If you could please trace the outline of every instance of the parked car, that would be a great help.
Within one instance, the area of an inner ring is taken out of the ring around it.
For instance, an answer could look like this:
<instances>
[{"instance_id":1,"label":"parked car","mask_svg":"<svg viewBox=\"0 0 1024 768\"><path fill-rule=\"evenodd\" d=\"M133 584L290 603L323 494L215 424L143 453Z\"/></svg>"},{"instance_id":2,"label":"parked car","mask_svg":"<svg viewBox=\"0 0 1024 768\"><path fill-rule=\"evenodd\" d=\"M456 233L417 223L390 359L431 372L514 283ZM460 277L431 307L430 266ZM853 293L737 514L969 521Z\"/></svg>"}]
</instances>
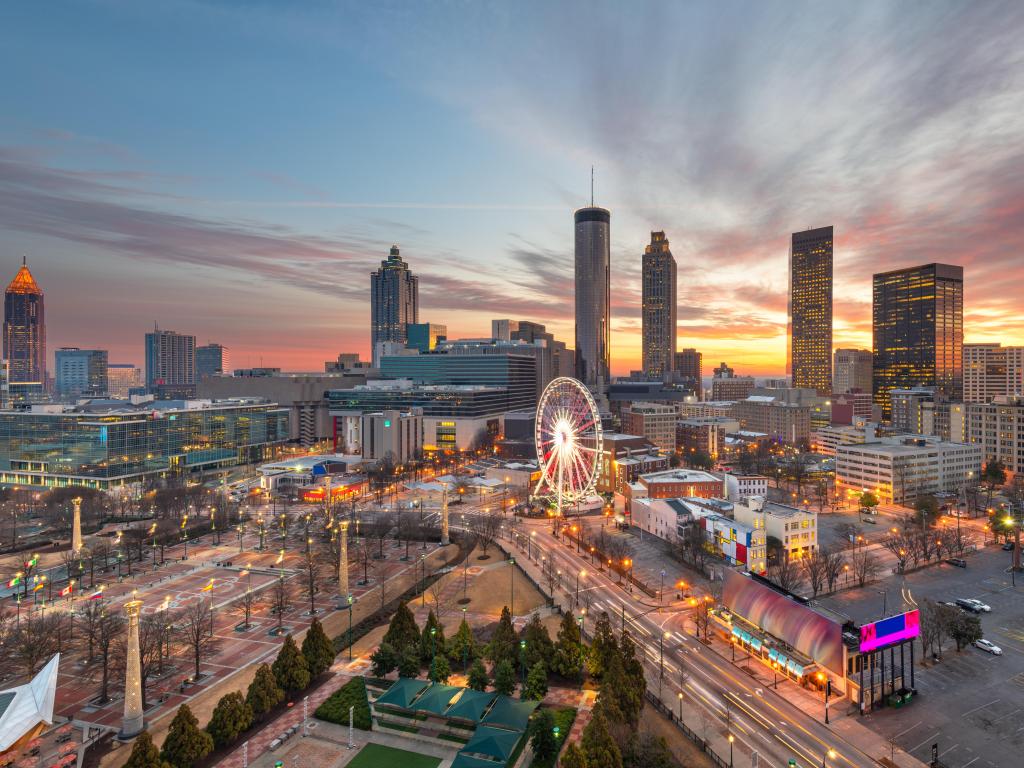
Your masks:
<instances>
[{"instance_id":1,"label":"parked car","mask_svg":"<svg viewBox=\"0 0 1024 768\"><path fill-rule=\"evenodd\" d=\"M1002 649L986 639L979 639L973 644L979 649L994 655L998 656L1002 655Z\"/></svg>"},{"instance_id":2,"label":"parked car","mask_svg":"<svg viewBox=\"0 0 1024 768\"><path fill-rule=\"evenodd\" d=\"M955 601L957 605L975 613L991 612L991 607L977 599L970 598L968 599L958 599Z\"/></svg>"},{"instance_id":3,"label":"parked car","mask_svg":"<svg viewBox=\"0 0 1024 768\"><path fill-rule=\"evenodd\" d=\"M945 562L951 565L962 568L967 568L967 562L962 558L948 558Z\"/></svg>"},{"instance_id":4,"label":"parked car","mask_svg":"<svg viewBox=\"0 0 1024 768\"><path fill-rule=\"evenodd\" d=\"M1012 551L1014 548L1014 542L1013 542L1007 541L1009 542L1004 543L1002 547L1003 552L1004 551Z\"/></svg>"}]
</instances>

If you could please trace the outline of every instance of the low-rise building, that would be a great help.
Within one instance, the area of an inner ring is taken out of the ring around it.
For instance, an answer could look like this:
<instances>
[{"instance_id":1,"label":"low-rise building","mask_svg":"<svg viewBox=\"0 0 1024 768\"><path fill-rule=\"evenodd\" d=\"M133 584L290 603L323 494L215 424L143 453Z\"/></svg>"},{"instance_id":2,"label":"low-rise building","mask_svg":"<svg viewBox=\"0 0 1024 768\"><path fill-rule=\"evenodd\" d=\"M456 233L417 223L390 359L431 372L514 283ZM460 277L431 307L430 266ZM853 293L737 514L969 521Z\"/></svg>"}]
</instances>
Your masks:
<instances>
[{"instance_id":1,"label":"low-rise building","mask_svg":"<svg viewBox=\"0 0 1024 768\"><path fill-rule=\"evenodd\" d=\"M743 504L735 504L734 513L736 520L757 529L763 530L768 538L779 540L784 557L799 559L817 550L818 546L817 531L817 512L808 508L801 508L754 498Z\"/></svg>"},{"instance_id":2,"label":"low-rise building","mask_svg":"<svg viewBox=\"0 0 1024 768\"><path fill-rule=\"evenodd\" d=\"M872 421L880 420L880 409L876 417L871 391L856 390L851 392L833 394L830 403L831 425L853 425L857 420Z\"/></svg>"},{"instance_id":3,"label":"low-rise building","mask_svg":"<svg viewBox=\"0 0 1024 768\"><path fill-rule=\"evenodd\" d=\"M624 486L626 511L630 515L632 499L643 498L667 498L686 497L723 498L725 494L725 485L723 480L710 473L691 469L669 469L671 470L642 474L634 481Z\"/></svg>"},{"instance_id":4,"label":"low-rise building","mask_svg":"<svg viewBox=\"0 0 1024 768\"><path fill-rule=\"evenodd\" d=\"M862 422L855 425L834 425L821 428L811 434L811 451L822 455L835 457L838 446L860 444L874 440L876 435L875 424Z\"/></svg>"},{"instance_id":5,"label":"low-rise building","mask_svg":"<svg viewBox=\"0 0 1024 768\"><path fill-rule=\"evenodd\" d=\"M705 453L715 459L723 453L727 434L739 431L740 425L737 420L727 417L699 417L695 418L679 419L676 423L676 440L678 449L684 454L694 454Z\"/></svg>"},{"instance_id":6,"label":"low-rise building","mask_svg":"<svg viewBox=\"0 0 1024 768\"><path fill-rule=\"evenodd\" d=\"M732 411L736 401L732 400L717 401L709 400L707 401L687 401L676 405L679 417L683 419L700 418L732 418Z\"/></svg>"},{"instance_id":7,"label":"low-rise building","mask_svg":"<svg viewBox=\"0 0 1024 768\"><path fill-rule=\"evenodd\" d=\"M422 409L416 408L406 412L391 410L374 413L363 414L361 431L362 439L362 455L364 459L373 460L385 459L400 464L410 460L422 453L424 442L424 422Z\"/></svg>"},{"instance_id":8,"label":"low-rise building","mask_svg":"<svg viewBox=\"0 0 1024 768\"><path fill-rule=\"evenodd\" d=\"M750 376L736 376L734 370L723 362L720 366L714 369L711 391L711 400L715 401L728 400L740 400L746 398L754 389L756 385L755 379Z\"/></svg>"},{"instance_id":9,"label":"low-rise building","mask_svg":"<svg viewBox=\"0 0 1024 768\"><path fill-rule=\"evenodd\" d=\"M598 493L614 493L623 494L627 485L637 480L641 474L668 469L668 457L659 454L656 446L643 436L618 433L604 433L602 437L602 452L599 458L598 474L596 489Z\"/></svg>"},{"instance_id":10,"label":"low-rise building","mask_svg":"<svg viewBox=\"0 0 1024 768\"><path fill-rule=\"evenodd\" d=\"M762 475L727 472L722 474L726 489L726 497L730 502L744 503L752 497L767 497L769 482L769 478Z\"/></svg>"},{"instance_id":11,"label":"low-rise building","mask_svg":"<svg viewBox=\"0 0 1024 768\"><path fill-rule=\"evenodd\" d=\"M734 513L735 507L733 503L719 499L685 498L677 501L684 505L695 525L703 529L705 538L715 553L732 565L745 566L752 572L764 573L767 566L766 534L764 528L736 519ZM677 536L686 536L686 531L681 524Z\"/></svg>"},{"instance_id":12,"label":"low-rise building","mask_svg":"<svg viewBox=\"0 0 1024 768\"><path fill-rule=\"evenodd\" d=\"M997 459L1005 465L1007 470L1015 474L1024 471L1024 397L996 397L994 401L989 403L967 403L967 438L971 444L979 447L983 460Z\"/></svg>"},{"instance_id":13,"label":"low-rise building","mask_svg":"<svg viewBox=\"0 0 1024 768\"><path fill-rule=\"evenodd\" d=\"M631 404L622 416L623 429L628 433L642 435L663 451L672 452L676 451L676 411L674 406L644 402Z\"/></svg>"},{"instance_id":14,"label":"low-rise building","mask_svg":"<svg viewBox=\"0 0 1024 768\"><path fill-rule=\"evenodd\" d=\"M809 406L786 402L773 395L754 395L735 403L731 413L740 423L744 430L767 434L774 440L792 445L800 445L808 442L810 434L810 410Z\"/></svg>"}]
</instances>

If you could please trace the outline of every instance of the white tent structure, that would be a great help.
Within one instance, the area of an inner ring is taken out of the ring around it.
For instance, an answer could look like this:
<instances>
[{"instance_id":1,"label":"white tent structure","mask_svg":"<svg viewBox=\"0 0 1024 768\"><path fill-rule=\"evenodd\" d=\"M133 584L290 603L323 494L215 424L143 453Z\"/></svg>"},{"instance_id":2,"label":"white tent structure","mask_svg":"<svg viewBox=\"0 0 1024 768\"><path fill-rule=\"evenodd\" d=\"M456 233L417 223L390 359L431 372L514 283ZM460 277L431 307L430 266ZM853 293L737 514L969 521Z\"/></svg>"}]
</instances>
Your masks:
<instances>
[{"instance_id":1,"label":"white tent structure","mask_svg":"<svg viewBox=\"0 0 1024 768\"><path fill-rule=\"evenodd\" d=\"M44 666L30 682L14 688L0 691L0 754L8 751L27 736L31 738L37 735L39 725L52 725L60 654L58 653Z\"/></svg>"}]
</instances>

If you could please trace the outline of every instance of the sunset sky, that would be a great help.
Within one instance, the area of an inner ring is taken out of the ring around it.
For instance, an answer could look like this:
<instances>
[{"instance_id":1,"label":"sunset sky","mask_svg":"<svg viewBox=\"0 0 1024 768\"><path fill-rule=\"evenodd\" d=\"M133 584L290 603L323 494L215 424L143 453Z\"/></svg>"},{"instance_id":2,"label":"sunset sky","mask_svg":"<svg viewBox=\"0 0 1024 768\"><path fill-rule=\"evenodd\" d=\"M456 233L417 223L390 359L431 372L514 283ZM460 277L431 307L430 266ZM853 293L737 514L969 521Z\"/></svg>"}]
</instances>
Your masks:
<instances>
[{"instance_id":1,"label":"sunset sky","mask_svg":"<svg viewBox=\"0 0 1024 768\"><path fill-rule=\"evenodd\" d=\"M831 224L835 227L835 345L870 347L870 281L872 272L940 260L965 266L966 340L1024 344L1021 304L1024 255L1024 2L670 2L229 3L108 1L0 4L4 85L0 108L0 275L9 282L24 255L46 296L48 348L67 346L108 348L111 362L143 362L143 334L155 324L230 346L233 364L317 370L343 350L369 354L369 274L394 242L420 278L421 321L446 323L451 336L486 336L494 317L536 320L573 345L572 210L588 202L590 166L596 166L596 202L612 210L613 370L619 374L640 366L639 268L650 230L666 230L679 268L679 345L703 351L706 371L723 359L743 373L776 374L785 369L787 249L791 231Z\"/></svg>"}]
</instances>

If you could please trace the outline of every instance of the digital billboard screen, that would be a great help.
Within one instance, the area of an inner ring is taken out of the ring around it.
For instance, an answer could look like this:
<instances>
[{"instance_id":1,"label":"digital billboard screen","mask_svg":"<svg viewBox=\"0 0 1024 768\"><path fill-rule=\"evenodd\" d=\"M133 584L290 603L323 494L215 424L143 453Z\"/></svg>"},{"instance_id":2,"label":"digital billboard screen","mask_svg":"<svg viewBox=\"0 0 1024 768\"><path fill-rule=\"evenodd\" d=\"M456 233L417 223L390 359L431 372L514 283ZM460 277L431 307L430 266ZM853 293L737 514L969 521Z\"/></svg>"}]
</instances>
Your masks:
<instances>
[{"instance_id":1,"label":"digital billboard screen","mask_svg":"<svg viewBox=\"0 0 1024 768\"><path fill-rule=\"evenodd\" d=\"M912 611L861 626L860 631L860 652L865 653L900 642L914 639L920 635L919 610Z\"/></svg>"},{"instance_id":2,"label":"digital billboard screen","mask_svg":"<svg viewBox=\"0 0 1024 768\"><path fill-rule=\"evenodd\" d=\"M773 636L782 640L806 656L839 675L843 675L842 625L814 611L810 608L736 571L726 569L722 601L728 609Z\"/></svg>"}]
</instances>

